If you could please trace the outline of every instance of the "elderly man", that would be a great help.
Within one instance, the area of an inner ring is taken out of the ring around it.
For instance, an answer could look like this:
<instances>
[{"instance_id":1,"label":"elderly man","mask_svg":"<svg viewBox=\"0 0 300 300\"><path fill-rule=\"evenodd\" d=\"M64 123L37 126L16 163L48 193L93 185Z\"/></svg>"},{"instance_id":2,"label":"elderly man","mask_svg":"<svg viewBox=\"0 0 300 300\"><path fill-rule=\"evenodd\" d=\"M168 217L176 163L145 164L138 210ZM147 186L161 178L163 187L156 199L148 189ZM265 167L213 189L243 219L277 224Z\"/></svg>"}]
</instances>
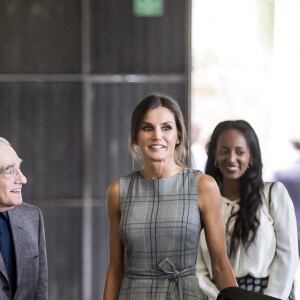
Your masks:
<instances>
[{"instance_id":1,"label":"elderly man","mask_svg":"<svg viewBox=\"0 0 300 300\"><path fill-rule=\"evenodd\" d=\"M48 299L48 288L47 284L48 276L44 226L41 211L36 207L22 202L22 187L27 181L21 170L20 166L22 161L17 154L8 141L0 137L0 300L43 300Z\"/></svg>"}]
</instances>

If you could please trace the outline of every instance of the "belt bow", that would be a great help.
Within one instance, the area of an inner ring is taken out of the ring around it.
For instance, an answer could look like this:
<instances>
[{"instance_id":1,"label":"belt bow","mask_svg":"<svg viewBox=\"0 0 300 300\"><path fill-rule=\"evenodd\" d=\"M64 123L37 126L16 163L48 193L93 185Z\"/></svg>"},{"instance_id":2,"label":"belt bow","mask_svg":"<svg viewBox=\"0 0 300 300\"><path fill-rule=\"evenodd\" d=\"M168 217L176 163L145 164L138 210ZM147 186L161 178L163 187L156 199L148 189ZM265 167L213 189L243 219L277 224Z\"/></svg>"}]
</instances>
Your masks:
<instances>
[{"instance_id":1,"label":"belt bow","mask_svg":"<svg viewBox=\"0 0 300 300\"><path fill-rule=\"evenodd\" d=\"M170 283L168 291L168 299L170 299L171 294L176 283L178 287L178 298L179 300L183 300L184 299L183 294L183 288L182 277L195 274L195 266L192 266L187 268L180 271L178 271L172 262L167 258L165 258L158 266L161 270L163 272L168 275L168 278L175 283L175 284L174 284Z\"/></svg>"}]
</instances>

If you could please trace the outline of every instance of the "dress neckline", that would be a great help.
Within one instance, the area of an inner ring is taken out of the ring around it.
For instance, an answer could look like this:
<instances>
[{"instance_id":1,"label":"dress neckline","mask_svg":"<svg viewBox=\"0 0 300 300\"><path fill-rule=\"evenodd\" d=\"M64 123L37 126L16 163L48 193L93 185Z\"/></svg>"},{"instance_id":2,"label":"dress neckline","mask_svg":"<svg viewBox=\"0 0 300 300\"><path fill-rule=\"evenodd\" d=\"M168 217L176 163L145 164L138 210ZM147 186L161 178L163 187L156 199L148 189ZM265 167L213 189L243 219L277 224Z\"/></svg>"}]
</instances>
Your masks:
<instances>
[{"instance_id":1,"label":"dress neckline","mask_svg":"<svg viewBox=\"0 0 300 300\"><path fill-rule=\"evenodd\" d=\"M159 178L151 179L144 178L141 174L140 171L135 172L137 173L137 177L142 180L145 181L158 181L171 179L176 177L182 174L187 168L185 167L183 168L177 173L173 175L172 176Z\"/></svg>"}]
</instances>

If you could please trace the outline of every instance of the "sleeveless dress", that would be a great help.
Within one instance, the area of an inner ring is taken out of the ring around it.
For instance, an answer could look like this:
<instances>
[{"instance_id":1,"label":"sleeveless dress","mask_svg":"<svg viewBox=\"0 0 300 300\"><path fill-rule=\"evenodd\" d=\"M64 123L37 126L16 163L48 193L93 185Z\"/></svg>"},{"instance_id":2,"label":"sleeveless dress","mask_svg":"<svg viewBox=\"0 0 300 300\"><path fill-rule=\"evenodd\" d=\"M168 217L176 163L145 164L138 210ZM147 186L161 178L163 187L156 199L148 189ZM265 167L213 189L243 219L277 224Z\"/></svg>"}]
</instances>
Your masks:
<instances>
[{"instance_id":1,"label":"sleeveless dress","mask_svg":"<svg viewBox=\"0 0 300 300\"><path fill-rule=\"evenodd\" d=\"M202 227L197 197L198 193L198 180L200 171L185 168L183 171L171 177L153 180L144 179L136 172L120 178L120 202L121 210L120 233L125 249L125 272L118 300L192 300L199 299L204 300L208 299L201 289L195 273L195 269L199 237Z\"/></svg>"}]
</instances>

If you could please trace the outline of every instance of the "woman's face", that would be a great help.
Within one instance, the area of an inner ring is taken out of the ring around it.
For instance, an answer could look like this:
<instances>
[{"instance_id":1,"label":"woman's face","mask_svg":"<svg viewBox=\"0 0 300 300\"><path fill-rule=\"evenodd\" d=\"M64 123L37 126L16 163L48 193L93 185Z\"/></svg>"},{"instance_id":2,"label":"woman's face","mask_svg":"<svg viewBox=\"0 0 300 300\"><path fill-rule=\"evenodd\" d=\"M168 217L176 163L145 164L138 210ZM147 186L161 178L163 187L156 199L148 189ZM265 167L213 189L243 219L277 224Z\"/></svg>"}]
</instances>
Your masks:
<instances>
[{"instance_id":1,"label":"woman's face","mask_svg":"<svg viewBox=\"0 0 300 300\"><path fill-rule=\"evenodd\" d=\"M178 141L178 133L175 118L172 112L168 109L164 107L157 107L159 108L152 109L147 112L140 127L138 131L137 139L137 143L144 158L144 160L149 160L153 162L157 162L169 160L169 159L174 160L174 152L176 144Z\"/></svg>"},{"instance_id":2,"label":"woman's face","mask_svg":"<svg viewBox=\"0 0 300 300\"><path fill-rule=\"evenodd\" d=\"M217 142L216 153L216 160L219 169L223 176L223 180L229 179L230 180L237 180L246 172L251 160L251 155L249 147L245 138L243 134L239 131L235 129L227 129L220 135Z\"/></svg>"}]
</instances>

